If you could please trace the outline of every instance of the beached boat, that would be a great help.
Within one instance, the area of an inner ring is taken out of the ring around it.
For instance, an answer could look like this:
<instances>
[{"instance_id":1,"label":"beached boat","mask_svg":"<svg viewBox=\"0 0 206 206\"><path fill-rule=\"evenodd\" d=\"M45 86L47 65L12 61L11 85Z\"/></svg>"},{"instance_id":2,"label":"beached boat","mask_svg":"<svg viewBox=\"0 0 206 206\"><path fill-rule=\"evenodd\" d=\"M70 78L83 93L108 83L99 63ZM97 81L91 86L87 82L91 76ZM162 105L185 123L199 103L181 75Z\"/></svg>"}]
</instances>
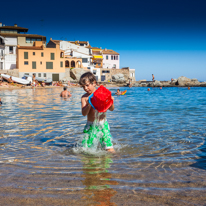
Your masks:
<instances>
[{"instance_id":1,"label":"beached boat","mask_svg":"<svg viewBox=\"0 0 206 206\"><path fill-rule=\"evenodd\" d=\"M40 77L35 77L35 79L39 82L43 82L47 84L48 84L52 83L52 79L47 79Z\"/></svg>"},{"instance_id":2,"label":"beached boat","mask_svg":"<svg viewBox=\"0 0 206 206\"><path fill-rule=\"evenodd\" d=\"M30 80L20 79L22 78L14 77L9 75L1 74L2 78L8 81L9 78L12 77L13 82L25 85L30 85L31 83L31 81Z\"/></svg>"}]
</instances>

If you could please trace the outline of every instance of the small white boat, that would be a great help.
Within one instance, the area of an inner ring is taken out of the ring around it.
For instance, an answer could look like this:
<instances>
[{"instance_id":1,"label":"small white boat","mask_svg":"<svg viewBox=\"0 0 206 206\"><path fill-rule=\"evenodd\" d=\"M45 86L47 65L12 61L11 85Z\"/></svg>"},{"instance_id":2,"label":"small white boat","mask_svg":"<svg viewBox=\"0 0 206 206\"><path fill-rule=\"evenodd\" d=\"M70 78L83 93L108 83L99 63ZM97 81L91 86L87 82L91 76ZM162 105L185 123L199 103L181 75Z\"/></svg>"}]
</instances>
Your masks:
<instances>
[{"instance_id":1,"label":"small white boat","mask_svg":"<svg viewBox=\"0 0 206 206\"><path fill-rule=\"evenodd\" d=\"M32 83L30 82L32 81L23 79L16 77L14 77L9 75L1 74L2 78L8 81L9 78L12 77L13 82L25 85L28 85Z\"/></svg>"}]
</instances>

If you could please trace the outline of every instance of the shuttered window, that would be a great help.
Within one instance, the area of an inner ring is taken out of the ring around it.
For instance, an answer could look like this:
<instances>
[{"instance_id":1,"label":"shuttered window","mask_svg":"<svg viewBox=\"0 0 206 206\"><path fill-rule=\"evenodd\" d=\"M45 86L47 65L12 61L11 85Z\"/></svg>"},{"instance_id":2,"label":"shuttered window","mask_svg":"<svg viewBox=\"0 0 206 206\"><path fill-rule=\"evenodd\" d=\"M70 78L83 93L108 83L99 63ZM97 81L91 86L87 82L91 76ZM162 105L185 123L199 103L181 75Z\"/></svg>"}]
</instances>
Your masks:
<instances>
[{"instance_id":1,"label":"shuttered window","mask_svg":"<svg viewBox=\"0 0 206 206\"><path fill-rule=\"evenodd\" d=\"M54 60L54 53L51 53L51 60Z\"/></svg>"},{"instance_id":2,"label":"shuttered window","mask_svg":"<svg viewBox=\"0 0 206 206\"><path fill-rule=\"evenodd\" d=\"M53 69L53 62L46 62L46 69Z\"/></svg>"},{"instance_id":3,"label":"shuttered window","mask_svg":"<svg viewBox=\"0 0 206 206\"><path fill-rule=\"evenodd\" d=\"M60 67L63 67L63 62L61 60L60 65Z\"/></svg>"},{"instance_id":4,"label":"shuttered window","mask_svg":"<svg viewBox=\"0 0 206 206\"><path fill-rule=\"evenodd\" d=\"M44 57L44 53L42 51L41 53L41 57Z\"/></svg>"},{"instance_id":5,"label":"shuttered window","mask_svg":"<svg viewBox=\"0 0 206 206\"><path fill-rule=\"evenodd\" d=\"M32 69L36 69L36 62L32 62Z\"/></svg>"},{"instance_id":6,"label":"shuttered window","mask_svg":"<svg viewBox=\"0 0 206 206\"><path fill-rule=\"evenodd\" d=\"M28 59L28 52L24 52L24 59Z\"/></svg>"}]
</instances>

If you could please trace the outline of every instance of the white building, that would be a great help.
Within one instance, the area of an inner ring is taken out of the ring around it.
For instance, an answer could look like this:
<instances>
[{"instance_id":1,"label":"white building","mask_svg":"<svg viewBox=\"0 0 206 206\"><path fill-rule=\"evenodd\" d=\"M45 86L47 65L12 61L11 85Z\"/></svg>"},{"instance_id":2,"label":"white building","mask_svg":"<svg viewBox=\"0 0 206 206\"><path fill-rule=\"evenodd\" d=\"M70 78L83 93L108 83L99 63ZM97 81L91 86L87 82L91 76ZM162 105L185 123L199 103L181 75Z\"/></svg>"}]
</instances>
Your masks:
<instances>
[{"instance_id":1,"label":"white building","mask_svg":"<svg viewBox=\"0 0 206 206\"><path fill-rule=\"evenodd\" d=\"M73 57L80 58L82 59L82 64L84 68L86 68L90 69L94 66L91 63L92 53L92 49L87 47L88 45L89 47L89 42L82 42L78 41L74 42L65 41L61 41L60 44L60 49L65 51L65 55L69 55Z\"/></svg>"},{"instance_id":2,"label":"white building","mask_svg":"<svg viewBox=\"0 0 206 206\"><path fill-rule=\"evenodd\" d=\"M102 50L103 58L103 68L114 68L119 69L120 67L120 57L119 53L115 52L116 51L110 50L105 48L105 49Z\"/></svg>"},{"instance_id":3,"label":"white building","mask_svg":"<svg viewBox=\"0 0 206 206\"><path fill-rule=\"evenodd\" d=\"M39 35L25 34L28 30L27 28L19 27L18 27L16 23L14 26L6 26L1 24L3 23L0 23L0 70L7 70L16 68L16 61L17 57L16 53L17 45L24 46L33 46L33 42L36 41L42 41L46 44L46 37ZM20 33L23 32L25 33Z\"/></svg>"}]
</instances>

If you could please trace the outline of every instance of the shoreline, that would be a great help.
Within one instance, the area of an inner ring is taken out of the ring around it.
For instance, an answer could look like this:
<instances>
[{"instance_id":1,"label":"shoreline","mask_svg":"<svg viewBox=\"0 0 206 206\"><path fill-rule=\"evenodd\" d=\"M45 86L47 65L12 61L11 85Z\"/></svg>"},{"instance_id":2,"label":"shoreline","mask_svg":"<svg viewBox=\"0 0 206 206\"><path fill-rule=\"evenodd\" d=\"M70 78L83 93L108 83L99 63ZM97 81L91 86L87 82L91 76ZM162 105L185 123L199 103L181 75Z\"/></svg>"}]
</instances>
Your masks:
<instances>
[{"instance_id":1,"label":"shoreline","mask_svg":"<svg viewBox=\"0 0 206 206\"><path fill-rule=\"evenodd\" d=\"M117 84L102 84L103 86L108 87L118 88L121 87L128 87L128 89L134 87L141 87L150 88L171 87L185 88L185 87L189 88L187 87L206 87L206 82L205 85L192 85L188 86L184 85L184 86L175 85L171 85L165 86L167 85L157 86L151 86L145 85L137 86L135 85L131 87L125 86L127 85ZM62 88L65 86L52 86L38 87L32 88L32 86L13 86L7 87L1 86L0 88L0 92L2 90L12 90L29 89L45 89L58 88ZM68 90L70 88L82 88L79 86L67 86Z\"/></svg>"}]
</instances>

